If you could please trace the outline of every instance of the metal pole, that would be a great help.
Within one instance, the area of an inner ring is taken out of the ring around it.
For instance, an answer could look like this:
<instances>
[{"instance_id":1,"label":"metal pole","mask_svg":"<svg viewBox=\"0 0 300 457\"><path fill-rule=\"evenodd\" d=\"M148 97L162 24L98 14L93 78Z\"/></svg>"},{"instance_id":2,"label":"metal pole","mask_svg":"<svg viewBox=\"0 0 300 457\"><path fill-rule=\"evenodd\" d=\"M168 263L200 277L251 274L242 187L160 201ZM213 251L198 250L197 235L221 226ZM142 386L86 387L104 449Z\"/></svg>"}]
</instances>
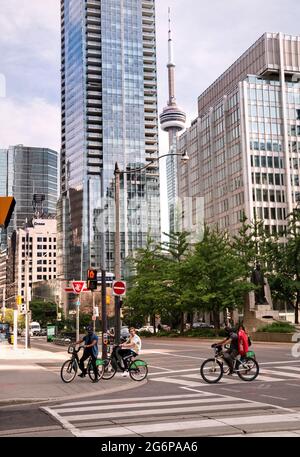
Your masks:
<instances>
[{"instance_id":1,"label":"metal pole","mask_svg":"<svg viewBox=\"0 0 300 457\"><path fill-rule=\"evenodd\" d=\"M92 295L93 311L93 332L95 333L96 328L96 324L95 315L96 317L95 308L95 295L93 289L92 291Z\"/></svg>"},{"instance_id":2,"label":"metal pole","mask_svg":"<svg viewBox=\"0 0 300 457\"><path fill-rule=\"evenodd\" d=\"M17 349L17 335L18 335L17 331L18 315L18 311L16 310L13 311L14 319L14 326L13 328L14 342L13 346L14 350Z\"/></svg>"},{"instance_id":3,"label":"metal pole","mask_svg":"<svg viewBox=\"0 0 300 457\"><path fill-rule=\"evenodd\" d=\"M104 212L104 181L103 172L102 170L101 183L101 203L102 209L101 232L102 230L101 239L101 306L102 328L102 357L104 360L107 356L107 346L104 342L103 336L107 333L107 320L106 297L106 272L105 249L105 235Z\"/></svg>"},{"instance_id":4,"label":"metal pole","mask_svg":"<svg viewBox=\"0 0 300 457\"><path fill-rule=\"evenodd\" d=\"M78 298L76 305L76 341L79 341L79 320L80 304L80 295L79 293Z\"/></svg>"},{"instance_id":5,"label":"metal pole","mask_svg":"<svg viewBox=\"0 0 300 457\"><path fill-rule=\"evenodd\" d=\"M28 298L28 258L26 254L25 263L25 310L25 349L29 349L27 348L30 347L29 336L30 338L29 331L29 327Z\"/></svg>"},{"instance_id":6,"label":"metal pole","mask_svg":"<svg viewBox=\"0 0 300 457\"><path fill-rule=\"evenodd\" d=\"M115 266L115 280L120 280L121 273L120 264L120 250L121 252L120 245L120 172L117 162L115 165ZM120 338L120 298L117 296L115 296L115 341L118 345Z\"/></svg>"}]
</instances>

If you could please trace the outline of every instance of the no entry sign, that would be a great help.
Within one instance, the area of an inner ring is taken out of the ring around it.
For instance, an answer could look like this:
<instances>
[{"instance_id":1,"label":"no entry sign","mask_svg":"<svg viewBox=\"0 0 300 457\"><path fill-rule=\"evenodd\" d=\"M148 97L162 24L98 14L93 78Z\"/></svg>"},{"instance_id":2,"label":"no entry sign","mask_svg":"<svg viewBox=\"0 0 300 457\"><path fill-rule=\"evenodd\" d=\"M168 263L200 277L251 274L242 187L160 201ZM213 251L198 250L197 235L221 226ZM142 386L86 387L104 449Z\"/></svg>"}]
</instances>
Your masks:
<instances>
[{"instance_id":1,"label":"no entry sign","mask_svg":"<svg viewBox=\"0 0 300 457\"><path fill-rule=\"evenodd\" d=\"M120 280L118 281L114 281L112 287L114 296L124 296L126 293L126 282L124 281L120 281Z\"/></svg>"}]
</instances>

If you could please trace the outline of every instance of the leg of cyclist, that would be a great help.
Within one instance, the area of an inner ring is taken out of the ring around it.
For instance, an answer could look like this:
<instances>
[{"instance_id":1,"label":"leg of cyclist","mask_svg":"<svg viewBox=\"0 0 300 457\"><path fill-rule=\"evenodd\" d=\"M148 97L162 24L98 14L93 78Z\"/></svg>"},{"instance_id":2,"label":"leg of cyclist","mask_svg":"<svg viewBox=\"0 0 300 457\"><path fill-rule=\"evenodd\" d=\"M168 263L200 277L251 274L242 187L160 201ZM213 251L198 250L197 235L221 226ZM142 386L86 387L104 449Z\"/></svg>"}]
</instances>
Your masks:
<instances>
[{"instance_id":1,"label":"leg of cyclist","mask_svg":"<svg viewBox=\"0 0 300 457\"><path fill-rule=\"evenodd\" d=\"M87 373L87 369L84 367L84 363L90 356L91 355L90 352L86 351L84 351L83 355L80 360L79 363L79 367L82 372L82 373L77 376L84 377L85 377Z\"/></svg>"},{"instance_id":2,"label":"leg of cyclist","mask_svg":"<svg viewBox=\"0 0 300 457\"><path fill-rule=\"evenodd\" d=\"M93 354L91 354L91 360L93 368L95 378L94 382L97 382L98 380L98 370L96 364L97 357Z\"/></svg>"},{"instance_id":3,"label":"leg of cyclist","mask_svg":"<svg viewBox=\"0 0 300 457\"><path fill-rule=\"evenodd\" d=\"M128 371L128 359L132 356L133 352L131 349L119 349L119 351L118 352L123 361L124 365L124 371Z\"/></svg>"},{"instance_id":4,"label":"leg of cyclist","mask_svg":"<svg viewBox=\"0 0 300 457\"><path fill-rule=\"evenodd\" d=\"M223 355L224 357L225 362L226 362L230 369L230 372L228 373L232 374L233 373L234 361L237 355L238 355L238 351L228 349L230 350L226 351L225 351Z\"/></svg>"}]
</instances>

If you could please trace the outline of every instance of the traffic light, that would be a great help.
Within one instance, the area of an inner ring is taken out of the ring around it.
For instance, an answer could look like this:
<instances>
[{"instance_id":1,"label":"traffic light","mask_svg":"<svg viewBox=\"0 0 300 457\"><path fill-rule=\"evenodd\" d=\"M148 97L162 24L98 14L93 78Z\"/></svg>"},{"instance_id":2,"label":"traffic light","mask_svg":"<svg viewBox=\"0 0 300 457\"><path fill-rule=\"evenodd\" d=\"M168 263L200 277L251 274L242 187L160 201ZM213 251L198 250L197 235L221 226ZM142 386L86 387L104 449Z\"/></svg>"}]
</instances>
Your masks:
<instances>
[{"instance_id":1,"label":"traffic light","mask_svg":"<svg viewBox=\"0 0 300 457\"><path fill-rule=\"evenodd\" d=\"M97 270L93 269L89 269L88 271L87 280L87 289L92 290L98 289L97 288Z\"/></svg>"}]
</instances>

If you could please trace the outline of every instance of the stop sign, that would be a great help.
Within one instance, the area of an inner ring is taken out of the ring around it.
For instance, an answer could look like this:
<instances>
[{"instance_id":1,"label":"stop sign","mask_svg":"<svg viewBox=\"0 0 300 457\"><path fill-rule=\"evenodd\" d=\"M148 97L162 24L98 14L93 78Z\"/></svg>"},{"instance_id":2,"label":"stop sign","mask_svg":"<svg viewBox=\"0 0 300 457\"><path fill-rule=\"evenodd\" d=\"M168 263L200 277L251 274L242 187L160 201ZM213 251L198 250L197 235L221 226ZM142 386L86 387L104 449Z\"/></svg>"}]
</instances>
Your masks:
<instances>
[{"instance_id":1,"label":"stop sign","mask_svg":"<svg viewBox=\"0 0 300 457\"><path fill-rule=\"evenodd\" d=\"M114 296L124 296L126 293L126 282L124 281L120 281L120 280L118 281L114 281L112 287Z\"/></svg>"}]
</instances>

